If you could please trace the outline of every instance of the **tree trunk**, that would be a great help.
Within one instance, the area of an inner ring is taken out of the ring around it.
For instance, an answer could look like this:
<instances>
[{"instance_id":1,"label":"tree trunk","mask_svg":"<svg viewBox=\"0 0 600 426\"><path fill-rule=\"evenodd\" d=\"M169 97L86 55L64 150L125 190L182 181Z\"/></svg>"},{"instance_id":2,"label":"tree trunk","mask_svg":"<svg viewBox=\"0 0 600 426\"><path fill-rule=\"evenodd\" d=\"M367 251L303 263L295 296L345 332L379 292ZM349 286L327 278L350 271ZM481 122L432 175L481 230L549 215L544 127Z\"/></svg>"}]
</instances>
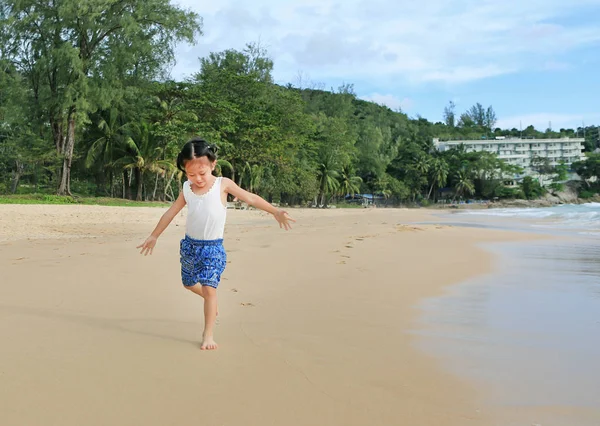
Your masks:
<instances>
[{"instance_id":1,"label":"tree trunk","mask_svg":"<svg viewBox=\"0 0 600 426\"><path fill-rule=\"evenodd\" d=\"M60 184L57 193L59 195L72 195L70 189L70 176L72 161L75 139L75 122L76 114L75 109L73 106L68 116L68 128L66 142L63 147L63 151L59 153L63 155L63 164L62 166Z\"/></svg>"},{"instance_id":2,"label":"tree trunk","mask_svg":"<svg viewBox=\"0 0 600 426\"><path fill-rule=\"evenodd\" d=\"M159 174L157 173L156 175L154 188L152 197L152 201L156 201L156 196L158 185L159 178Z\"/></svg>"},{"instance_id":3,"label":"tree trunk","mask_svg":"<svg viewBox=\"0 0 600 426\"><path fill-rule=\"evenodd\" d=\"M429 200L433 191L434 186L435 184L435 180L434 180L431 186L427 199Z\"/></svg>"},{"instance_id":4,"label":"tree trunk","mask_svg":"<svg viewBox=\"0 0 600 426\"><path fill-rule=\"evenodd\" d=\"M142 195L143 187L143 174L141 170L142 169L136 168L135 171L136 171L137 189L136 197L136 201L142 201L143 199L143 193Z\"/></svg>"},{"instance_id":5,"label":"tree trunk","mask_svg":"<svg viewBox=\"0 0 600 426\"><path fill-rule=\"evenodd\" d=\"M164 194L165 199L166 199L168 195L168 191L171 186L171 183L176 173L177 172L173 171L170 176L167 182L165 183ZM173 201L175 200L170 200Z\"/></svg>"},{"instance_id":6,"label":"tree trunk","mask_svg":"<svg viewBox=\"0 0 600 426\"><path fill-rule=\"evenodd\" d=\"M14 194L16 193L20 179L23 173L24 168L24 164L19 161L20 160L15 160L15 170L13 173L13 178L11 184L11 193Z\"/></svg>"},{"instance_id":7,"label":"tree trunk","mask_svg":"<svg viewBox=\"0 0 600 426\"><path fill-rule=\"evenodd\" d=\"M33 174L33 178L34 188L35 193L38 193L39 187L39 170L40 168L38 164L36 163L34 166Z\"/></svg>"},{"instance_id":8,"label":"tree trunk","mask_svg":"<svg viewBox=\"0 0 600 426\"><path fill-rule=\"evenodd\" d=\"M128 170L124 169L123 172L123 198L126 199L131 199L131 174Z\"/></svg>"}]
</instances>

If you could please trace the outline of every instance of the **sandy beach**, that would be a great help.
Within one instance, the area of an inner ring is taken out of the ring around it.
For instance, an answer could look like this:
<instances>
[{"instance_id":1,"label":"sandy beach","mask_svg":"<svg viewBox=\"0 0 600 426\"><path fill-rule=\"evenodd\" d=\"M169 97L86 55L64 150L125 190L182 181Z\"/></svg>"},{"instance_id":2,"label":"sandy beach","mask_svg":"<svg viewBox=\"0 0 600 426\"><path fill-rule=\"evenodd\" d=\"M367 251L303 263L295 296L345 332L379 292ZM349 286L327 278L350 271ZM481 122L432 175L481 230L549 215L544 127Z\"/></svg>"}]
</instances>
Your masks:
<instances>
[{"instance_id":1,"label":"sandy beach","mask_svg":"<svg viewBox=\"0 0 600 426\"><path fill-rule=\"evenodd\" d=\"M471 383L443 370L433 358L416 348L412 333L419 300L441 294L446 286L489 271L494 263L490 254L477 247L477 243L535 238L526 234L442 225L410 225L415 222L437 221L427 210L373 209L339 210L290 210L297 223L290 232L281 231L274 220L262 212L229 210L225 241L230 259L218 292L220 312L215 336L220 348L208 353L199 350L202 327L202 299L182 288L179 273L179 241L184 234L185 216L180 214L159 240L152 256L142 257L135 248L148 235L165 209L81 206L1 205L0 210L0 409L3 425L248 425L496 425L495 416L479 403L479 393Z\"/></svg>"}]
</instances>

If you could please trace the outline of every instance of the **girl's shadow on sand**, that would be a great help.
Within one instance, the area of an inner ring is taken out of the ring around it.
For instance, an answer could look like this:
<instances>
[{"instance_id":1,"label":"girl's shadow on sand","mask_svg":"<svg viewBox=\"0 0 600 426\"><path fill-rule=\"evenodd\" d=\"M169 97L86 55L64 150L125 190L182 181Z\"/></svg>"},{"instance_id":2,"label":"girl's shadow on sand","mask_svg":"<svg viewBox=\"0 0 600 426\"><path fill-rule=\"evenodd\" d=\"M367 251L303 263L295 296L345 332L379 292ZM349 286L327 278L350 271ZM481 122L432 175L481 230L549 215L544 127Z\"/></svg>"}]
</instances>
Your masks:
<instances>
[{"instance_id":1,"label":"girl's shadow on sand","mask_svg":"<svg viewBox=\"0 0 600 426\"><path fill-rule=\"evenodd\" d=\"M49 319L54 319L80 325L84 325L92 328L104 330L111 330L178 342L198 346L200 341L176 337L170 334L163 334L153 331L146 331L137 329L133 326L137 323L142 323L146 325L150 323L164 324L173 323L178 324L180 329L182 325L191 324L193 322L178 321L162 319L143 318L131 319L106 318L89 316L84 313L70 313L59 310L61 308L53 309L13 306L0 304L0 314L5 313L12 313Z\"/></svg>"}]
</instances>

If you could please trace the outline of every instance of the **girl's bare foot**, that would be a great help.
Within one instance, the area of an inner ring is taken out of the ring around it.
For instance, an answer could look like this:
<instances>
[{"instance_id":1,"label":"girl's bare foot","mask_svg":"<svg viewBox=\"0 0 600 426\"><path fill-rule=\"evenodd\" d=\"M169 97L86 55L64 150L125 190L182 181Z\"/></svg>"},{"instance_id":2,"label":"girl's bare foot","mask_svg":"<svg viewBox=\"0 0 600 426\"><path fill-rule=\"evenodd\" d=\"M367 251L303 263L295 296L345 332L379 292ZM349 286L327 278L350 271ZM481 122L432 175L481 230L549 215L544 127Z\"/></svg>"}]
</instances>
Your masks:
<instances>
[{"instance_id":1,"label":"girl's bare foot","mask_svg":"<svg viewBox=\"0 0 600 426\"><path fill-rule=\"evenodd\" d=\"M218 344L214 341L213 337L204 337L201 346L201 350L213 350L218 348Z\"/></svg>"}]
</instances>

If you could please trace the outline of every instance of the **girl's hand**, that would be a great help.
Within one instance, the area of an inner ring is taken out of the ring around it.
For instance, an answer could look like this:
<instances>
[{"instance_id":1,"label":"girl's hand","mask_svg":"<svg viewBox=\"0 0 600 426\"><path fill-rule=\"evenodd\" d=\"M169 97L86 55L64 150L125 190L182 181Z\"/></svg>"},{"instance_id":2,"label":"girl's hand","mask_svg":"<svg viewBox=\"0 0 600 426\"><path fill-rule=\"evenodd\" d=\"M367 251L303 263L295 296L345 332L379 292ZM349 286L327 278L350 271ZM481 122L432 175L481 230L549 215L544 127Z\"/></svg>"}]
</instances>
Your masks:
<instances>
[{"instance_id":1,"label":"girl's hand","mask_svg":"<svg viewBox=\"0 0 600 426\"><path fill-rule=\"evenodd\" d=\"M274 215L275 219L279 222L280 228L285 228L283 229L287 230L291 229L291 226L290 222L296 222L295 220L290 217L286 211L279 209Z\"/></svg>"},{"instance_id":2,"label":"girl's hand","mask_svg":"<svg viewBox=\"0 0 600 426\"><path fill-rule=\"evenodd\" d=\"M157 241L157 237L151 236L146 239L144 243L136 247L138 248L142 248L140 254L149 255L147 254L152 254L153 249L155 246Z\"/></svg>"}]
</instances>

